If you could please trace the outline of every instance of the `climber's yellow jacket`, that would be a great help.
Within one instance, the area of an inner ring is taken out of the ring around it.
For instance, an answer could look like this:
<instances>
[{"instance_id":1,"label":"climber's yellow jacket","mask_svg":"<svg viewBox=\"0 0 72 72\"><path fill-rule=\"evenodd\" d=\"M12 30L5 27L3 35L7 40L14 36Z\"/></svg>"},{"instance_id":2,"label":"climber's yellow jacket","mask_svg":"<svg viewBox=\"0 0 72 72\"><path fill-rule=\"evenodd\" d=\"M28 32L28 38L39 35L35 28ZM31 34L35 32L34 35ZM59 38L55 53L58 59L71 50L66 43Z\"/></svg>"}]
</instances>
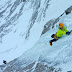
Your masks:
<instances>
[{"instance_id":1,"label":"climber's yellow jacket","mask_svg":"<svg viewBox=\"0 0 72 72\"><path fill-rule=\"evenodd\" d=\"M57 38L62 36L63 34L67 34L65 33L69 31L64 27L63 28L63 29L59 27L58 29L58 33L57 31L56 36Z\"/></svg>"}]
</instances>

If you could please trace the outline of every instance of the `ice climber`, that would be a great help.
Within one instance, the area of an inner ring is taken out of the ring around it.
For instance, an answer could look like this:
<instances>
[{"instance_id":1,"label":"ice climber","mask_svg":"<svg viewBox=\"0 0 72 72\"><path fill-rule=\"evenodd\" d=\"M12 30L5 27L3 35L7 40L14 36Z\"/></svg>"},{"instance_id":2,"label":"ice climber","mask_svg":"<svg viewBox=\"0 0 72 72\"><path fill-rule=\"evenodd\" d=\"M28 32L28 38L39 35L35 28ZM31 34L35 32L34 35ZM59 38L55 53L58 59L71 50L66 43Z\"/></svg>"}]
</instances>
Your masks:
<instances>
[{"instance_id":1,"label":"ice climber","mask_svg":"<svg viewBox=\"0 0 72 72\"><path fill-rule=\"evenodd\" d=\"M51 35L51 36L53 39L49 41L49 42L52 47L52 42L54 42L58 40L60 38L62 38L60 37L64 34L68 35L72 32L70 32L64 27L63 23L59 23L58 33L57 31L56 33Z\"/></svg>"}]
</instances>

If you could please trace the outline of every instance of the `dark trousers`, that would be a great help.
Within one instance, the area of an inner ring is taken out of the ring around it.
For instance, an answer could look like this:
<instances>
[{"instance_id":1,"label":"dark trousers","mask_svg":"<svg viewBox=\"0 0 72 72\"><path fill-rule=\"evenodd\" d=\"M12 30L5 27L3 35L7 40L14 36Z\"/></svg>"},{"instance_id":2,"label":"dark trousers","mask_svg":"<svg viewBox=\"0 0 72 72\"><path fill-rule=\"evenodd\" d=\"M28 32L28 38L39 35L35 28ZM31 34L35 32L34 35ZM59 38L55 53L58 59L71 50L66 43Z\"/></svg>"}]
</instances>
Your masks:
<instances>
[{"instance_id":1,"label":"dark trousers","mask_svg":"<svg viewBox=\"0 0 72 72\"><path fill-rule=\"evenodd\" d=\"M54 39L50 40L50 42L54 42L58 40L59 39Z\"/></svg>"}]
</instances>

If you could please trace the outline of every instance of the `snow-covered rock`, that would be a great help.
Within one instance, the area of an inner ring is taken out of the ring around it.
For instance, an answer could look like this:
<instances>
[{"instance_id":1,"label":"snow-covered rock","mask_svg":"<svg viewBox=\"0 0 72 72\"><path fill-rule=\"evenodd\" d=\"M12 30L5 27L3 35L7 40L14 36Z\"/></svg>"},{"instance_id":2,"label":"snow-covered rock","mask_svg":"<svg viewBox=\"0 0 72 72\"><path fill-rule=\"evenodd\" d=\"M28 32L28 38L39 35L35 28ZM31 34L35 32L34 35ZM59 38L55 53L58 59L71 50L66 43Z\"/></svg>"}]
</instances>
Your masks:
<instances>
[{"instance_id":1,"label":"snow-covered rock","mask_svg":"<svg viewBox=\"0 0 72 72\"><path fill-rule=\"evenodd\" d=\"M0 3L0 71L3 72L62 72L71 71L72 65L72 34L68 36L64 36L56 42L52 44L54 45L52 47L49 45L49 41L51 38L50 36L58 31L58 25L61 21L69 31L72 29L72 1L66 0L7 0L5 1L1 0ZM7 61L7 65L3 64L3 60L5 60ZM24 2L21 2L22 1Z\"/></svg>"}]
</instances>

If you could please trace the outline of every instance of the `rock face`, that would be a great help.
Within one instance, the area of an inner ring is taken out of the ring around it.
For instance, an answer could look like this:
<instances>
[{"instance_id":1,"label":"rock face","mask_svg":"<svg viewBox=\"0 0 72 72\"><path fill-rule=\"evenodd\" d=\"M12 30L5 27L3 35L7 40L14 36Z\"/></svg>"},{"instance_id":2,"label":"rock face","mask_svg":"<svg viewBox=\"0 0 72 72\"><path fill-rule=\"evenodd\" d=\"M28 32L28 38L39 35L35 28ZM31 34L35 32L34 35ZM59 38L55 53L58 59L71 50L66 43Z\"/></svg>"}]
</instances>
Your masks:
<instances>
[{"instance_id":1,"label":"rock face","mask_svg":"<svg viewBox=\"0 0 72 72\"><path fill-rule=\"evenodd\" d=\"M72 6L71 6L66 10L65 11L66 15L68 15L72 10Z\"/></svg>"},{"instance_id":2,"label":"rock face","mask_svg":"<svg viewBox=\"0 0 72 72\"><path fill-rule=\"evenodd\" d=\"M10 64L9 62L7 66L3 65L0 66L0 71L3 72L54 72L52 71L56 72L60 72L61 70L61 68L56 69L53 67L48 67L47 62L46 64L43 62L34 62L26 66L22 66L23 65L22 63L21 67L17 68L18 66L19 65L15 65L17 64L14 62L10 62ZM14 63L15 63L16 64L12 64Z\"/></svg>"},{"instance_id":3,"label":"rock face","mask_svg":"<svg viewBox=\"0 0 72 72\"><path fill-rule=\"evenodd\" d=\"M54 19L47 22L44 26L44 28L41 35L45 33L52 28L54 28L54 25L59 21L59 17L56 19Z\"/></svg>"},{"instance_id":4,"label":"rock face","mask_svg":"<svg viewBox=\"0 0 72 72\"><path fill-rule=\"evenodd\" d=\"M22 15L23 7L24 7L24 4L21 5L20 9L18 10L19 13L16 13L14 14L14 13L17 7L21 4L20 0L16 0L16 1L15 0L13 4L11 3L11 1L9 1L6 3L6 5L4 5L4 7L0 8L1 11L0 11L0 15L2 15L0 16L2 18L0 21L0 22L6 21L2 25L0 25L0 38L2 38L3 36L7 35L9 32L11 32L13 26L14 27L16 24L15 23L19 18ZM14 15L12 16L13 13ZM10 8L10 10L8 10ZM4 20L2 21L2 20ZM6 14L5 13L6 13ZM5 15L4 14L5 14Z\"/></svg>"},{"instance_id":5,"label":"rock face","mask_svg":"<svg viewBox=\"0 0 72 72\"><path fill-rule=\"evenodd\" d=\"M30 33L30 31L36 21L39 22L41 21L42 14L44 19L45 17L45 13L48 8L50 0L45 1L45 7L43 8L41 8L41 0L37 0L35 1L30 1L33 3L31 3L33 7L33 12L30 22L31 22L28 29L25 39L27 39L29 37Z\"/></svg>"}]
</instances>

